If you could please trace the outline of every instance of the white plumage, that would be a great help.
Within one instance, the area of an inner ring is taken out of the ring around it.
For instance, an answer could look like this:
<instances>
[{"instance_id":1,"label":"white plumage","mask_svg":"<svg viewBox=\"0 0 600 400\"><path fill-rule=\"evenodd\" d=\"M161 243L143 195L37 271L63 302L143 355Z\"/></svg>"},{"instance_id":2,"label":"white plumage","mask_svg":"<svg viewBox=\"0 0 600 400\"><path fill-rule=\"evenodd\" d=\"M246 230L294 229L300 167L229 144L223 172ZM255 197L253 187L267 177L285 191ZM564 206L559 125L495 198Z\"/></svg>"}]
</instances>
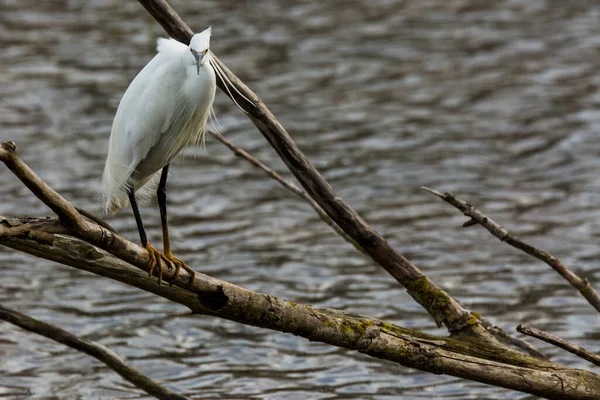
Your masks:
<instances>
[{"instance_id":1,"label":"white plumage","mask_svg":"<svg viewBox=\"0 0 600 400\"><path fill-rule=\"evenodd\" d=\"M160 176L160 172L185 146L203 142L205 126L213 103L216 89L215 72L212 67L209 45L211 29L195 35L188 46L173 39L157 39L158 54L142 69L129 86L120 102L112 127L107 158L102 181L104 206L106 211L114 213L128 204L127 189L131 178L137 198L141 200L150 198L154 195Z\"/></svg>"}]
</instances>

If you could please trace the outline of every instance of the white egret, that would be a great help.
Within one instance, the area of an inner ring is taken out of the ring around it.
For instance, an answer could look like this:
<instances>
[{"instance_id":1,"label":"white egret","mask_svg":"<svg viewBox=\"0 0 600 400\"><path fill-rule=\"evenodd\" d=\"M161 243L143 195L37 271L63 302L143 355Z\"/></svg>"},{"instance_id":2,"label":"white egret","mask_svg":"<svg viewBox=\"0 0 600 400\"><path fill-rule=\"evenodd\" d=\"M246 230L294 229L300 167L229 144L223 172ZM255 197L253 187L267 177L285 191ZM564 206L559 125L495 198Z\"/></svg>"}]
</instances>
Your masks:
<instances>
[{"instance_id":1,"label":"white egret","mask_svg":"<svg viewBox=\"0 0 600 400\"><path fill-rule=\"evenodd\" d=\"M212 59L209 47L211 27L193 36L188 46L173 39L159 38L157 42L157 54L139 73L131 83L120 101L113 123L103 178L103 196L105 211L114 213L131 202L142 245L150 254L149 276L155 267L159 267L159 285L162 275L162 261L170 267L176 267L174 279L182 266L190 273L190 285L195 277L194 271L172 254L168 231L166 203L166 183L170 162L185 146L203 143L205 127L211 111L216 89L215 68L219 75L223 75ZM152 197L156 189L158 199L164 247L163 254L150 245L146 235L136 200L146 200Z\"/></svg>"}]
</instances>

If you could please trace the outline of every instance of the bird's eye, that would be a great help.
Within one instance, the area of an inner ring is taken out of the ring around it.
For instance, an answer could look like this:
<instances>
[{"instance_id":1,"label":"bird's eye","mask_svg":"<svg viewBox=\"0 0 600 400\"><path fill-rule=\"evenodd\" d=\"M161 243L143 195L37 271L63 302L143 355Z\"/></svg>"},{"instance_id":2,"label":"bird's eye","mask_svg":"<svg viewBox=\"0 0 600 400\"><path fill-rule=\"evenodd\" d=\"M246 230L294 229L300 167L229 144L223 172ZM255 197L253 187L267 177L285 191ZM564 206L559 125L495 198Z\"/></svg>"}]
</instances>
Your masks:
<instances>
[{"instance_id":1,"label":"bird's eye","mask_svg":"<svg viewBox=\"0 0 600 400\"><path fill-rule=\"evenodd\" d=\"M194 49L190 48L191 53L194 55L198 54L197 53Z\"/></svg>"}]
</instances>

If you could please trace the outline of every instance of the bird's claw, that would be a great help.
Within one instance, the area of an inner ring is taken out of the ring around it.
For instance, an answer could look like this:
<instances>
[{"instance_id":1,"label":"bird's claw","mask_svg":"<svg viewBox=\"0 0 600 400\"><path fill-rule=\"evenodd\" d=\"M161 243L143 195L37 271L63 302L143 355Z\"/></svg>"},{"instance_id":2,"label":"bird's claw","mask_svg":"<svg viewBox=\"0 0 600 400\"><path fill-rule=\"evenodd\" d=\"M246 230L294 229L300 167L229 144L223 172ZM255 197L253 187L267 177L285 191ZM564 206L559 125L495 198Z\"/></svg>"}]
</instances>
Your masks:
<instances>
[{"instance_id":1,"label":"bird's claw","mask_svg":"<svg viewBox=\"0 0 600 400\"><path fill-rule=\"evenodd\" d=\"M175 266L175 271L171 279L172 283L179 275L180 270L182 267L188 272L190 276L189 281L189 286L192 286L195 280L195 271L189 267L186 263L169 253L163 256L173 265Z\"/></svg>"},{"instance_id":2,"label":"bird's claw","mask_svg":"<svg viewBox=\"0 0 600 400\"><path fill-rule=\"evenodd\" d=\"M155 268L158 267L158 284L160 285L162 281L163 270L163 262L168 267L169 271L175 268L175 271L173 275L170 279L170 285L179 275L180 270L182 267L190 274L189 285L192 286L195 280L195 272L181 260L175 257L171 253L163 254L148 243L144 246L149 253L150 259L149 258L148 277L152 276Z\"/></svg>"},{"instance_id":3,"label":"bird's claw","mask_svg":"<svg viewBox=\"0 0 600 400\"><path fill-rule=\"evenodd\" d=\"M158 284L160 285L162 281L163 269L162 261L166 264L169 270L171 270L177 265L173 262L166 256L148 243L144 246L149 253L150 258L148 264L149 264L148 271L148 277L152 276L155 268L158 267Z\"/></svg>"}]
</instances>

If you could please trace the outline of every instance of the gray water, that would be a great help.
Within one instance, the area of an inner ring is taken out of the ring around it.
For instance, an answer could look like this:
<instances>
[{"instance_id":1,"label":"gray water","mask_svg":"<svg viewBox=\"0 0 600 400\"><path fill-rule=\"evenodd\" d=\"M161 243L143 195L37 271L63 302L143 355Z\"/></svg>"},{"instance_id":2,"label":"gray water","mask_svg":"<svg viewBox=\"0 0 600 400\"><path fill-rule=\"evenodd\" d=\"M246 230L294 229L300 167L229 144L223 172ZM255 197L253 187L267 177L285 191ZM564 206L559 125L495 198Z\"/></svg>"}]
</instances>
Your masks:
<instances>
[{"instance_id":1,"label":"gray water","mask_svg":"<svg viewBox=\"0 0 600 400\"><path fill-rule=\"evenodd\" d=\"M597 130L600 119L600 8L585 1L396 1L258 2L178 0L172 5L196 32L213 25L212 50L261 97L335 189L402 253L464 304L510 332L521 322L538 326L597 352L599 315L549 267L499 242L480 227L459 228L464 219L457 211L418 188L423 185L455 192L523 239L552 253L600 287L599 247L600 229L600 147ZM529 396L445 376L436 376L326 345L209 317L188 316L185 308L116 282L2 248L0 252L1 303L108 346L145 373L179 392L201 399L525 399ZM76 205L100 213L94 196L103 165L112 119L121 96L134 75L153 57L156 37L165 33L135 1L45 1L1 0L0 11L0 140L15 140L25 161L47 182ZM175 254L197 270L248 288L303 303L349 310L432 333L444 334L392 278L346 243L317 218L311 208L209 137L205 149L190 149L171 168L169 208ZM8 399L121 399L148 398L95 360L12 326L0 324L0 397ZM288 177L288 171L247 118L220 92L214 106L224 135ZM0 172L0 215L48 216L50 212L5 169ZM108 219L127 239L139 240L130 209ZM141 209L152 242L160 243L160 222L155 202ZM536 346L562 364L586 368L587 363L537 341Z\"/></svg>"}]
</instances>

